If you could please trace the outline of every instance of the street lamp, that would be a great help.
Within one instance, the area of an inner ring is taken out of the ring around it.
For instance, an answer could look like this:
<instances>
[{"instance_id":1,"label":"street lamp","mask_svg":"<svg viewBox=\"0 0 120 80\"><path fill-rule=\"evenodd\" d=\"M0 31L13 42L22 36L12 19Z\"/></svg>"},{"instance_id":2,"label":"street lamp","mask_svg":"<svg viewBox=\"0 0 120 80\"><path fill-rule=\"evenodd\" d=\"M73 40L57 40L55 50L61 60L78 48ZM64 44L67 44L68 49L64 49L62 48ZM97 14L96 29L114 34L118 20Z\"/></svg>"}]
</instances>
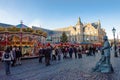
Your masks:
<instances>
[{"instance_id":1,"label":"street lamp","mask_svg":"<svg viewBox=\"0 0 120 80\"><path fill-rule=\"evenodd\" d=\"M114 43L114 56L117 57L118 57L116 50L116 46L115 35L116 30L113 26L112 32L113 31Z\"/></svg>"}]
</instances>

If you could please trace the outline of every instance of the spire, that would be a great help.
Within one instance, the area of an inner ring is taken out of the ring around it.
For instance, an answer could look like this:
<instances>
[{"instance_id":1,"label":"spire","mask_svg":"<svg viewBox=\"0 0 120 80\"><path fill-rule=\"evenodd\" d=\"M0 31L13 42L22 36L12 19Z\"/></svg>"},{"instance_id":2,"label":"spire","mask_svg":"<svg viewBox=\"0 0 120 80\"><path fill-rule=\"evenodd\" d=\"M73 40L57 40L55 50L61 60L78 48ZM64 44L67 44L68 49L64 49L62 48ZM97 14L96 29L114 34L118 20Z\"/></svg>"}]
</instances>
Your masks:
<instances>
[{"instance_id":1,"label":"spire","mask_svg":"<svg viewBox=\"0 0 120 80\"><path fill-rule=\"evenodd\" d=\"M76 25L81 25L82 23L80 18L79 16L78 21Z\"/></svg>"},{"instance_id":2,"label":"spire","mask_svg":"<svg viewBox=\"0 0 120 80\"><path fill-rule=\"evenodd\" d=\"M20 23L21 25L20 29L21 27L21 31L22 31L23 25L23 21L21 19Z\"/></svg>"},{"instance_id":3,"label":"spire","mask_svg":"<svg viewBox=\"0 0 120 80\"><path fill-rule=\"evenodd\" d=\"M23 24L23 21L21 19L20 24Z\"/></svg>"},{"instance_id":4,"label":"spire","mask_svg":"<svg viewBox=\"0 0 120 80\"><path fill-rule=\"evenodd\" d=\"M81 22L80 16L78 19L79 22Z\"/></svg>"},{"instance_id":5,"label":"spire","mask_svg":"<svg viewBox=\"0 0 120 80\"><path fill-rule=\"evenodd\" d=\"M99 19L98 21L98 27L100 30L101 27L101 23Z\"/></svg>"},{"instance_id":6,"label":"spire","mask_svg":"<svg viewBox=\"0 0 120 80\"><path fill-rule=\"evenodd\" d=\"M98 21L98 25L102 26L101 25L101 23L99 19Z\"/></svg>"}]
</instances>

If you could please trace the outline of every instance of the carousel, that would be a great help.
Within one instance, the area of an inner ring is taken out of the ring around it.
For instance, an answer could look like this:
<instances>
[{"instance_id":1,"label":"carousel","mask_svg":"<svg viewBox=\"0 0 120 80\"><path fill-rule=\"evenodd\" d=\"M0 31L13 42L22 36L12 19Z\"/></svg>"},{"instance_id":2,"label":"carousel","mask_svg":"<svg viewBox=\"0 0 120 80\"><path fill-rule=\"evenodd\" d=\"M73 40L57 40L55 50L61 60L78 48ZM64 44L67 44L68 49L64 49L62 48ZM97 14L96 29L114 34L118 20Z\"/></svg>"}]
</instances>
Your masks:
<instances>
[{"instance_id":1,"label":"carousel","mask_svg":"<svg viewBox=\"0 0 120 80\"><path fill-rule=\"evenodd\" d=\"M26 26L25 25L21 23L22 24L20 24L16 26L12 26L6 27L0 26L0 57L1 57L3 52L5 48L9 46L9 47L13 48L12 47L20 48L20 49L22 52L23 57L33 56L37 56L38 54L38 50L41 46L41 45L45 40L47 36L47 33L42 31L43 30L35 30Z\"/></svg>"}]
</instances>

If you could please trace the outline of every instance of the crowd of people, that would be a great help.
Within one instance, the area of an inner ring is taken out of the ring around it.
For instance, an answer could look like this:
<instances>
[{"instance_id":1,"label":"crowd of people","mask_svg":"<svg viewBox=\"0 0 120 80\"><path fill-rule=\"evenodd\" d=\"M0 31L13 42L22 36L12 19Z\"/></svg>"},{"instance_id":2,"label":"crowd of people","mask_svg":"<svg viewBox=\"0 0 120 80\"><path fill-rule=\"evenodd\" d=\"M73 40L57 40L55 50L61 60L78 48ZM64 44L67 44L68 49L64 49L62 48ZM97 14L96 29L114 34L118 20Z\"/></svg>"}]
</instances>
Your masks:
<instances>
[{"instance_id":1,"label":"crowd of people","mask_svg":"<svg viewBox=\"0 0 120 80\"><path fill-rule=\"evenodd\" d=\"M95 52L99 50L101 48L93 46L85 47L76 45L78 46L74 45L64 46L58 46L44 45L45 46L41 46L39 52L39 63L42 63L43 61L43 57L45 57L45 62L46 66L50 65L50 60L54 61L52 60L58 60L58 61L62 59L60 58L67 59L67 58L72 59L73 57L74 54L74 57L79 59L82 58L82 54L86 54L86 56L95 56Z\"/></svg>"},{"instance_id":2,"label":"crowd of people","mask_svg":"<svg viewBox=\"0 0 120 80\"><path fill-rule=\"evenodd\" d=\"M87 47L77 46L79 45L75 46L77 45L62 46L53 46L49 44L47 44L42 46L41 46L38 52L39 56L38 57L39 61L37 62L42 63L43 63L44 60L46 66L49 66L51 61L58 61L56 60L60 61L62 59L69 59L67 58L72 59L74 56L77 60L78 57L78 59L82 58L82 54L86 54L86 56L93 56L91 55L95 56L95 51L96 51L100 48L92 46ZM5 65L5 69L6 75L9 75L10 73L10 66L14 67L15 66L16 66L23 64L21 62L22 53L20 47L16 47L10 48L12 47L7 47L4 52L2 56L2 61L3 61Z\"/></svg>"}]
</instances>

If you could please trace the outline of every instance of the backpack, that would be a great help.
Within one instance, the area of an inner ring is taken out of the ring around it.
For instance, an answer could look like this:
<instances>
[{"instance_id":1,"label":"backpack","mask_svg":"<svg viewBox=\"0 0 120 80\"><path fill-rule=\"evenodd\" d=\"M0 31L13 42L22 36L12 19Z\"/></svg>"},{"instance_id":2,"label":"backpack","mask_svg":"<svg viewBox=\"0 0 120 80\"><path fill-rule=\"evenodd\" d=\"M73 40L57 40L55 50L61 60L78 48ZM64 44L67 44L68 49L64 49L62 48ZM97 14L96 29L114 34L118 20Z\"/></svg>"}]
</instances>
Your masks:
<instances>
[{"instance_id":1,"label":"backpack","mask_svg":"<svg viewBox=\"0 0 120 80\"><path fill-rule=\"evenodd\" d=\"M5 53L4 56L5 59L9 59L10 56L9 53Z\"/></svg>"}]
</instances>

